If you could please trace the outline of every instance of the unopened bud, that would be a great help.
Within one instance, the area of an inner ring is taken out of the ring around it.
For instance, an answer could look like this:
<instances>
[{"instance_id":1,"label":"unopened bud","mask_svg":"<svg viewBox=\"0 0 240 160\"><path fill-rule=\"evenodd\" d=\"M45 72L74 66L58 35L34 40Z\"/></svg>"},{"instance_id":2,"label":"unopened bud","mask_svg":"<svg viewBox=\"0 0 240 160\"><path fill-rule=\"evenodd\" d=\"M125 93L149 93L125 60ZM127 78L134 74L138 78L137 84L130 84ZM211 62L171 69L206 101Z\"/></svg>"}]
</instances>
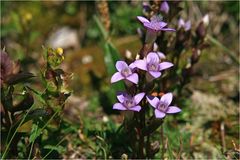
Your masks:
<instances>
[{"instance_id":1,"label":"unopened bud","mask_svg":"<svg viewBox=\"0 0 240 160\"><path fill-rule=\"evenodd\" d=\"M168 13L170 9L170 8L167 2L165 1L161 4L160 11L161 11L166 14L168 14Z\"/></svg>"},{"instance_id":2,"label":"unopened bud","mask_svg":"<svg viewBox=\"0 0 240 160\"><path fill-rule=\"evenodd\" d=\"M61 48L57 48L56 51L57 54L62 55L63 53L63 49Z\"/></svg>"},{"instance_id":3,"label":"unopened bud","mask_svg":"<svg viewBox=\"0 0 240 160\"><path fill-rule=\"evenodd\" d=\"M201 22L200 23L197 28L196 30L196 34L202 39L205 37L206 33L206 29L203 21Z\"/></svg>"},{"instance_id":4,"label":"unopened bud","mask_svg":"<svg viewBox=\"0 0 240 160\"><path fill-rule=\"evenodd\" d=\"M127 59L132 59L132 53L128 50L126 50L125 55Z\"/></svg>"},{"instance_id":5,"label":"unopened bud","mask_svg":"<svg viewBox=\"0 0 240 160\"><path fill-rule=\"evenodd\" d=\"M209 15L207 13L202 19L203 22L205 27L207 27L209 24Z\"/></svg>"}]
</instances>

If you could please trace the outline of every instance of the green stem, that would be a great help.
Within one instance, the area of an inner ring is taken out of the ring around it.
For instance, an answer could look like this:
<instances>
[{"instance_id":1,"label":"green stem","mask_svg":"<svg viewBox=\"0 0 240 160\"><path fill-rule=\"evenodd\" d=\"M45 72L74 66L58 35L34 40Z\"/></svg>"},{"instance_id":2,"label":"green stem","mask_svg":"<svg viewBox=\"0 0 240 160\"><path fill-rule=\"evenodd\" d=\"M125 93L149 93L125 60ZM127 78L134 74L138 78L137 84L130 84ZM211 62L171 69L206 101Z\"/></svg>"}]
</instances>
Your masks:
<instances>
[{"instance_id":1,"label":"green stem","mask_svg":"<svg viewBox=\"0 0 240 160\"><path fill-rule=\"evenodd\" d=\"M161 159L164 159L165 148L164 145L164 138L163 125L161 125L161 137L162 149L162 153L161 157L162 155Z\"/></svg>"},{"instance_id":2,"label":"green stem","mask_svg":"<svg viewBox=\"0 0 240 160\"><path fill-rule=\"evenodd\" d=\"M29 160L32 152L33 147L35 140L34 140L31 145L30 151L28 156L28 160Z\"/></svg>"},{"instance_id":3,"label":"green stem","mask_svg":"<svg viewBox=\"0 0 240 160\"><path fill-rule=\"evenodd\" d=\"M47 122L43 127L42 127L40 132L42 132L50 122L61 110L60 108L59 110L57 110Z\"/></svg>"},{"instance_id":4,"label":"green stem","mask_svg":"<svg viewBox=\"0 0 240 160\"><path fill-rule=\"evenodd\" d=\"M143 130L145 127L145 108L143 107L141 111L140 112L140 126L139 124L140 128L140 132L139 145L139 157L137 158L144 158L144 135ZM143 104L142 106L146 106L144 102L142 102Z\"/></svg>"}]
</instances>

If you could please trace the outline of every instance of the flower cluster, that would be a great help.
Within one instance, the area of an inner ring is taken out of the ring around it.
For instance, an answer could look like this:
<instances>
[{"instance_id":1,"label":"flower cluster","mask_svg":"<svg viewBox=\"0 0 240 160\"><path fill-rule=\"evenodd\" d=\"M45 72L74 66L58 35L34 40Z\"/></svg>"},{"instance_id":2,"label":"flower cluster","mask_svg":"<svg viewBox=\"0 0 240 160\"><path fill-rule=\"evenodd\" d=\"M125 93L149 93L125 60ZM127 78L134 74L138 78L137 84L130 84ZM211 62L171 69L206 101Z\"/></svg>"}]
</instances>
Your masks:
<instances>
[{"instance_id":1,"label":"flower cluster","mask_svg":"<svg viewBox=\"0 0 240 160\"><path fill-rule=\"evenodd\" d=\"M124 92L119 93L117 96L119 103L115 103L113 106L113 109L120 110L127 110L139 112L145 106L141 106L141 101L143 101L146 94L146 99L149 103L155 110L155 118L164 118L166 114L177 113L182 110L175 106L170 106L173 97L172 93L167 93L162 96L161 99L147 95L148 93L140 87L144 84L152 83L154 79L161 77L163 71L173 66L172 62L161 61L166 58L164 54L153 49L154 50L147 53L146 57L141 59L137 59L129 65L124 61L117 61L115 67L116 65L117 72L113 75L111 79L111 84L122 80L129 86L136 85L136 91L140 93L134 95ZM137 16L138 20L143 23L143 26L147 29L147 33L145 42L153 45L153 44L159 31L176 31L170 28L166 28L167 23L163 22L159 17L153 16L150 21L143 17ZM131 92L131 89L127 91Z\"/></svg>"}]
</instances>

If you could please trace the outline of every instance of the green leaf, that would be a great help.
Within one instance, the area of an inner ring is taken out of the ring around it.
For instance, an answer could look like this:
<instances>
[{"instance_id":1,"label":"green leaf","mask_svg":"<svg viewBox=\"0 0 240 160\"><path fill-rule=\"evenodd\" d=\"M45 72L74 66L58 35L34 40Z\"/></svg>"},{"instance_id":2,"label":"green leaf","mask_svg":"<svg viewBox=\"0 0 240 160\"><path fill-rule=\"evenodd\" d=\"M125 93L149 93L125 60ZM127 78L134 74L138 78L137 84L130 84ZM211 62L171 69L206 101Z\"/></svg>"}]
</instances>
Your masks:
<instances>
[{"instance_id":1,"label":"green leaf","mask_svg":"<svg viewBox=\"0 0 240 160\"><path fill-rule=\"evenodd\" d=\"M95 20L100 31L103 36L103 40L105 41L103 46L104 52L104 61L107 69L108 77L111 77L116 71L115 67L115 63L121 58L119 53L117 49L115 47L109 40L107 41L108 36L108 32L107 32L97 16L94 16L94 20ZM123 91L124 89L124 84L123 82L119 82L117 83L112 85L112 86L107 93L107 97L109 98L112 103L114 103L115 99L115 93L118 91Z\"/></svg>"},{"instance_id":2,"label":"green leaf","mask_svg":"<svg viewBox=\"0 0 240 160\"><path fill-rule=\"evenodd\" d=\"M104 59L107 69L108 77L110 77L116 72L115 65L115 64L120 58L118 51L115 48L111 43L107 42L104 46ZM112 86L107 93L107 96L113 104L115 101L115 96L117 91L123 91L124 89L124 83L122 81L114 84L112 84Z\"/></svg>"},{"instance_id":3,"label":"green leaf","mask_svg":"<svg viewBox=\"0 0 240 160\"><path fill-rule=\"evenodd\" d=\"M8 109L10 110L8 111L12 112L15 112L29 109L33 104L34 102L33 96L29 93L28 93L24 95L24 99L19 103L13 107Z\"/></svg>"},{"instance_id":4,"label":"green leaf","mask_svg":"<svg viewBox=\"0 0 240 160\"><path fill-rule=\"evenodd\" d=\"M31 78L35 76L31 73L27 72L23 72L16 74L12 75L8 78L7 82L9 85L13 85L21 82L24 82L30 78Z\"/></svg>"},{"instance_id":5,"label":"green leaf","mask_svg":"<svg viewBox=\"0 0 240 160\"><path fill-rule=\"evenodd\" d=\"M49 116L49 113L44 109L39 108L31 111L29 111L29 113L24 120L21 125L22 125L27 122L31 120L39 120L39 117L44 117ZM21 117L20 120L13 124L13 129L16 129L21 122ZM24 114L23 112L21 116L24 117L25 112Z\"/></svg>"},{"instance_id":6,"label":"green leaf","mask_svg":"<svg viewBox=\"0 0 240 160\"><path fill-rule=\"evenodd\" d=\"M33 143L37 137L41 134L41 128L38 127L38 124L33 124L32 127L31 134L29 139L30 143Z\"/></svg>"},{"instance_id":7,"label":"green leaf","mask_svg":"<svg viewBox=\"0 0 240 160\"><path fill-rule=\"evenodd\" d=\"M99 29L105 41L108 37L108 33L105 29L98 17L95 15L93 17L95 21L96 22Z\"/></svg>"},{"instance_id":8,"label":"green leaf","mask_svg":"<svg viewBox=\"0 0 240 160\"><path fill-rule=\"evenodd\" d=\"M213 37L209 35L207 35L208 40L215 45L220 48L224 50L235 63L239 65L240 64L239 59L237 56L237 54L226 47L220 42L216 39Z\"/></svg>"},{"instance_id":9,"label":"green leaf","mask_svg":"<svg viewBox=\"0 0 240 160\"><path fill-rule=\"evenodd\" d=\"M43 53L43 57L46 62L47 60L48 47L47 49L46 47L42 45Z\"/></svg>"},{"instance_id":10,"label":"green leaf","mask_svg":"<svg viewBox=\"0 0 240 160\"><path fill-rule=\"evenodd\" d=\"M28 86L25 87L32 91L37 98L42 104L46 104L46 102L44 98L43 97L43 93L40 92Z\"/></svg>"},{"instance_id":11,"label":"green leaf","mask_svg":"<svg viewBox=\"0 0 240 160\"><path fill-rule=\"evenodd\" d=\"M15 29L16 32L17 30L17 33L22 33L22 29L23 30L20 22L20 18L19 14L15 12L11 12L10 16L11 16L12 23Z\"/></svg>"},{"instance_id":12,"label":"green leaf","mask_svg":"<svg viewBox=\"0 0 240 160\"><path fill-rule=\"evenodd\" d=\"M48 149L58 151L56 152L61 153L65 151L65 148L64 147L59 145L57 146L50 145L46 145L45 147L44 145L44 149Z\"/></svg>"}]
</instances>

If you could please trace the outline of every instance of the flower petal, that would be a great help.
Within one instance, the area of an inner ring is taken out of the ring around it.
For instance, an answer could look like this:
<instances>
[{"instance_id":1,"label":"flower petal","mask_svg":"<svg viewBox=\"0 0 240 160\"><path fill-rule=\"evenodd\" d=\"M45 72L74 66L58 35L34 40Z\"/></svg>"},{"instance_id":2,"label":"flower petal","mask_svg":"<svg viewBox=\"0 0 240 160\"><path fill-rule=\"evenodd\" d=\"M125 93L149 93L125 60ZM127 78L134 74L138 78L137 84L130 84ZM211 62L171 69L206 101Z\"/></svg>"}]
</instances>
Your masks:
<instances>
[{"instance_id":1,"label":"flower petal","mask_svg":"<svg viewBox=\"0 0 240 160\"><path fill-rule=\"evenodd\" d=\"M190 20L186 22L184 26L185 31L187 31L191 29L191 21Z\"/></svg>"},{"instance_id":2,"label":"flower petal","mask_svg":"<svg viewBox=\"0 0 240 160\"><path fill-rule=\"evenodd\" d=\"M134 62L130 64L129 67L131 70L132 70L137 67L135 64L135 62Z\"/></svg>"},{"instance_id":3,"label":"flower petal","mask_svg":"<svg viewBox=\"0 0 240 160\"><path fill-rule=\"evenodd\" d=\"M155 78L159 78L161 76L161 72L151 71L149 71L149 74Z\"/></svg>"},{"instance_id":4,"label":"flower petal","mask_svg":"<svg viewBox=\"0 0 240 160\"><path fill-rule=\"evenodd\" d=\"M156 118L163 118L167 115L166 114L156 109L155 110L155 114Z\"/></svg>"},{"instance_id":5,"label":"flower petal","mask_svg":"<svg viewBox=\"0 0 240 160\"><path fill-rule=\"evenodd\" d=\"M172 93L167 93L163 95L160 100L161 101L167 104L168 107L170 104L171 104L173 96Z\"/></svg>"},{"instance_id":6,"label":"flower petal","mask_svg":"<svg viewBox=\"0 0 240 160\"><path fill-rule=\"evenodd\" d=\"M144 60L136 60L134 63L136 67L143 70L147 70L147 68L146 61Z\"/></svg>"},{"instance_id":7,"label":"flower petal","mask_svg":"<svg viewBox=\"0 0 240 160\"><path fill-rule=\"evenodd\" d=\"M114 83L123 79L124 79L124 78L120 72L116 72L111 78L111 83Z\"/></svg>"},{"instance_id":8,"label":"flower petal","mask_svg":"<svg viewBox=\"0 0 240 160\"><path fill-rule=\"evenodd\" d=\"M166 56L161 52L157 52L158 55L160 59L166 59Z\"/></svg>"},{"instance_id":9,"label":"flower petal","mask_svg":"<svg viewBox=\"0 0 240 160\"><path fill-rule=\"evenodd\" d=\"M133 74L127 77L126 79L133 83L138 84L138 79L139 81L138 76L138 74L137 73L133 73Z\"/></svg>"},{"instance_id":10,"label":"flower petal","mask_svg":"<svg viewBox=\"0 0 240 160\"><path fill-rule=\"evenodd\" d=\"M181 112L181 109L176 106L169 106L167 112L165 113L176 113Z\"/></svg>"},{"instance_id":11,"label":"flower petal","mask_svg":"<svg viewBox=\"0 0 240 160\"><path fill-rule=\"evenodd\" d=\"M169 62L163 62L159 64L159 68L161 68L159 70L161 71L169 68L173 66L173 64Z\"/></svg>"},{"instance_id":12,"label":"flower petal","mask_svg":"<svg viewBox=\"0 0 240 160\"><path fill-rule=\"evenodd\" d=\"M169 31L173 32L177 30L170 28L163 28L160 30L165 31Z\"/></svg>"},{"instance_id":13,"label":"flower petal","mask_svg":"<svg viewBox=\"0 0 240 160\"><path fill-rule=\"evenodd\" d=\"M139 103L143 98L145 94L146 93L140 93L136 95L135 94L134 99L136 104L140 104Z\"/></svg>"},{"instance_id":14,"label":"flower petal","mask_svg":"<svg viewBox=\"0 0 240 160\"><path fill-rule=\"evenodd\" d=\"M145 23L150 23L150 21L144 17L141 16L137 16L137 18L140 22Z\"/></svg>"},{"instance_id":15,"label":"flower petal","mask_svg":"<svg viewBox=\"0 0 240 160\"><path fill-rule=\"evenodd\" d=\"M179 28L184 27L185 23L183 19L181 17L178 21L178 26Z\"/></svg>"},{"instance_id":16,"label":"flower petal","mask_svg":"<svg viewBox=\"0 0 240 160\"><path fill-rule=\"evenodd\" d=\"M123 102L125 98L124 94L125 95L127 94L124 92L118 92L117 94L117 98L119 101L119 102L123 103Z\"/></svg>"},{"instance_id":17,"label":"flower petal","mask_svg":"<svg viewBox=\"0 0 240 160\"><path fill-rule=\"evenodd\" d=\"M160 63L159 62L159 58L157 53L153 52L149 52L146 59L147 63L152 62Z\"/></svg>"},{"instance_id":18,"label":"flower petal","mask_svg":"<svg viewBox=\"0 0 240 160\"><path fill-rule=\"evenodd\" d=\"M139 112L141 110L141 106L138 105L130 108L128 109L130 110Z\"/></svg>"},{"instance_id":19,"label":"flower petal","mask_svg":"<svg viewBox=\"0 0 240 160\"><path fill-rule=\"evenodd\" d=\"M152 107L156 108L159 102L159 99L156 97L151 96L147 96L147 100L151 105Z\"/></svg>"},{"instance_id":20,"label":"flower petal","mask_svg":"<svg viewBox=\"0 0 240 160\"><path fill-rule=\"evenodd\" d=\"M157 32L161 30L162 30L163 26L167 23L163 22L151 22L149 23L144 23L144 27L153 31L153 32Z\"/></svg>"},{"instance_id":21,"label":"flower petal","mask_svg":"<svg viewBox=\"0 0 240 160\"><path fill-rule=\"evenodd\" d=\"M125 108L121 103L116 103L113 105L113 109L120 110L127 110L126 106Z\"/></svg>"},{"instance_id":22,"label":"flower petal","mask_svg":"<svg viewBox=\"0 0 240 160\"><path fill-rule=\"evenodd\" d=\"M117 61L116 64L116 69L120 72L127 67L128 67L127 63L123 61Z\"/></svg>"}]
</instances>

